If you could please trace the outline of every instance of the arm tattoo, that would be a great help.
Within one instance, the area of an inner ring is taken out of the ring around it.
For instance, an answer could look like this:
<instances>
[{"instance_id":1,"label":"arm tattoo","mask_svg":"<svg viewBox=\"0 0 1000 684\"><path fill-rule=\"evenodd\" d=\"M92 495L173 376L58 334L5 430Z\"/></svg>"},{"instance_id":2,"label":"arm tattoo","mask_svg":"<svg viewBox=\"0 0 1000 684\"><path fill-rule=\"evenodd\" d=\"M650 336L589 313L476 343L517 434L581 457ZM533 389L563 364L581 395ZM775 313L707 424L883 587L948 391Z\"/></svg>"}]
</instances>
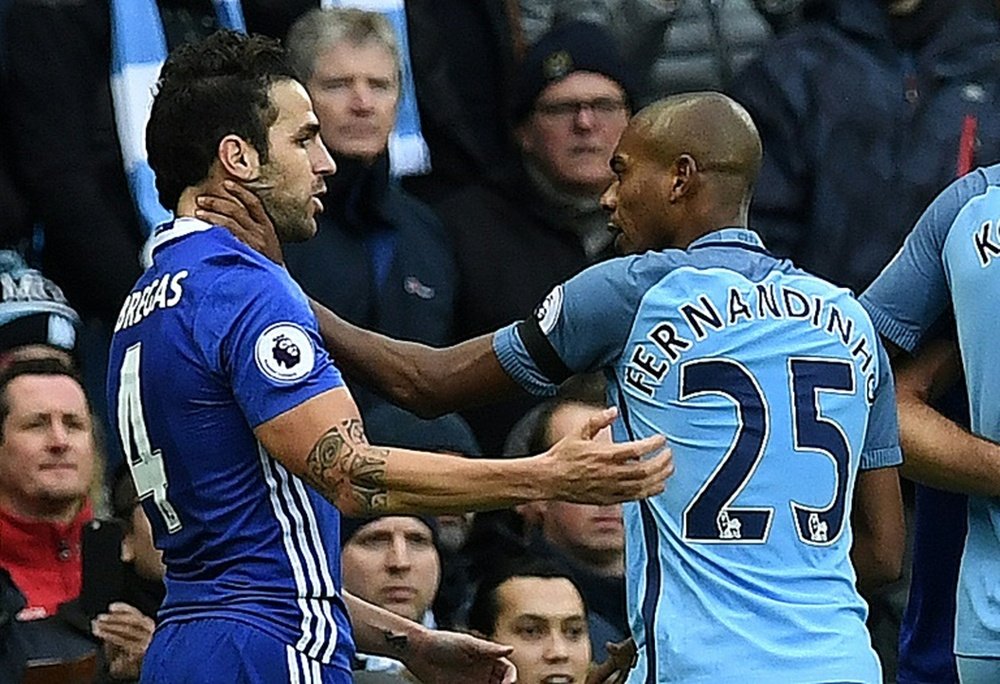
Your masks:
<instances>
[{"instance_id":1,"label":"arm tattoo","mask_svg":"<svg viewBox=\"0 0 1000 684\"><path fill-rule=\"evenodd\" d=\"M398 654L404 653L408 645L408 637L403 634L397 634L385 629L383 635L387 644L392 650Z\"/></svg>"},{"instance_id":2,"label":"arm tattoo","mask_svg":"<svg viewBox=\"0 0 1000 684\"><path fill-rule=\"evenodd\" d=\"M387 489L385 484L388 450L370 447L364 435L363 426L359 419L351 419L333 427L319 439L307 457L306 477L311 484L331 499L336 500L335 493L348 486L351 495L366 513L377 513L387 506Z\"/></svg>"}]
</instances>

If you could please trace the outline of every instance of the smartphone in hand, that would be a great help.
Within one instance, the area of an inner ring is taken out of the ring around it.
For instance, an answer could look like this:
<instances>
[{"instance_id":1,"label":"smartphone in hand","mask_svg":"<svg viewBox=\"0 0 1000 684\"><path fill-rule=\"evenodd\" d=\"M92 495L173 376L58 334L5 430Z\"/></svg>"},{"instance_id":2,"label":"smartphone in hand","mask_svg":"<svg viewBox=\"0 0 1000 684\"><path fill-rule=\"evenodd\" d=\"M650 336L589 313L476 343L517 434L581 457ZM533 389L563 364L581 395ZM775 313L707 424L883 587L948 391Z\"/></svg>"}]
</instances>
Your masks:
<instances>
[{"instance_id":1,"label":"smartphone in hand","mask_svg":"<svg viewBox=\"0 0 1000 684\"><path fill-rule=\"evenodd\" d=\"M85 526L82 533L82 589L80 597L80 605L90 620L107 611L110 604L124 599L125 570L121 555L123 531L120 523L116 521L95 519Z\"/></svg>"}]
</instances>

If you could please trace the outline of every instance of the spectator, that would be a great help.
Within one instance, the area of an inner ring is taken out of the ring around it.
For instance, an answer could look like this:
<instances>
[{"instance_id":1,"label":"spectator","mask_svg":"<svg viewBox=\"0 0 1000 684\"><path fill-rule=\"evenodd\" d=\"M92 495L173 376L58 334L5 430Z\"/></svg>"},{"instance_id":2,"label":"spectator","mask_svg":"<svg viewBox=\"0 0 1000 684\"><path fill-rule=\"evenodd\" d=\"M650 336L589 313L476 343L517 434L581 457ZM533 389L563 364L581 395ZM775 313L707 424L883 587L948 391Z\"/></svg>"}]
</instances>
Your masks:
<instances>
[{"instance_id":1,"label":"spectator","mask_svg":"<svg viewBox=\"0 0 1000 684\"><path fill-rule=\"evenodd\" d=\"M801 24L765 48L733 85L730 93L747 107L761 131L764 159L750 218L775 253L792 258L798 266L860 292L890 259L926 205L956 176L1000 158L1000 115L995 104L1000 95L1000 74L995 67L1000 54L1000 30L995 3L990 0L927 0L896 4L883 0L829 0L826 20ZM890 201L871 201L876 196Z\"/></svg>"},{"instance_id":2,"label":"spectator","mask_svg":"<svg viewBox=\"0 0 1000 684\"><path fill-rule=\"evenodd\" d=\"M59 606L80 596L82 576L81 537L83 527L93 516L91 493L99 468L88 401L76 376L58 358L16 360L0 373L0 567L9 573L13 586L23 595L24 605L16 617L20 638L28 644L22 651L25 658L71 659L95 650L90 640L82 638L54 617Z\"/></svg>"},{"instance_id":3,"label":"spectator","mask_svg":"<svg viewBox=\"0 0 1000 684\"><path fill-rule=\"evenodd\" d=\"M510 658L517 668L519 682L526 684L547 684L557 682L575 682L581 684L587 680L591 659L591 644L587 632L587 610L580 592L570 577L555 567L539 561L514 563L482 582L477 591L469 616L469 626L473 631L514 648Z\"/></svg>"},{"instance_id":4,"label":"spectator","mask_svg":"<svg viewBox=\"0 0 1000 684\"><path fill-rule=\"evenodd\" d=\"M431 607L439 587L441 572L440 558L435 543L437 524L433 518L412 516L387 516L368 520L343 518L341 522L342 573L345 590L380 607L429 627L436 627ZM386 658L357 654L357 670L397 673L403 670L403 663Z\"/></svg>"},{"instance_id":5,"label":"spectator","mask_svg":"<svg viewBox=\"0 0 1000 684\"><path fill-rule=\"evenodd\" d=\"M381 14L353 9L314 10L300 18L289 33L288 48L296 71L310 93L321 128L321 134L336 163L337 173L327 181L326 210L317 218L318 233L308 244L286 245L285 256L289 270L309 294L353 322L395 336L437 345L452 341L456 267L450 241L439 219L427 206L403 190L389 175L388 140L395 121L400 92L400 55L391 25ZM386 403L361 387L351 386L369 429L378 432L372 411ZM411 441L398 446L415 446Z\"/></svg>"},{"instance_id":6,"label":"spectator","mask_svg":"<svg viewBox=\"0 0 1000 684\"><path fill-rule=\"evenodd\" d=\"M0 366L19 359L49 357L63 361L68 366L74 365L77 352L77 336L80 320L75 310L70 307L60 287L34 269L30 269L16 252L0 249Z\"/></svg>"},{"instance_id":7,"label":"spectator","mask_svg":"<svg viewBox=\"0 0 1000 684\"><path fill-rule=\"evenodd\" d=\"M731 84L733 75L771 38L772 30L781 30L798 21L802 10L802 0L521 0L521 14L526 40L532 42L561 22L574 19L603 24L612 30L622 50L625 61L637 75L638 86L637 105L644 105L667 94L697 90L721 90Z\"/></svg>"},{"instance_id":8,"label":"spectator","mask_svg":"<svg viewBox=\"0 0 1000 684\"><path fill-rule=\"evenodd\" d=\"M562 24L531 48L518 73L514 110L515 132L522 154L523 176L518 187L509 192L481 185L464 190L436 207L455 240L460 285L457 297L457 335L461 339L492 330L514 320L540 300L554 284L573 275L589 263L610 255L611 234L606 230L607 218L600 208L599 197L613 177L607 162L627 122L632 95L629 78L610 36L602 27L580 22ZM523 401L465 414L485 451L498 451L509 428L532 403Z\"/></svg>"},{"instance_id":9,"label":"spectator","mask_svg":"<svg viewBox=\"0 0 1000 684\"><path fill-rule=\"evenodd\" d=\"M139 501L132 476L127 467L122 466L117 473L112 489L113 516L121 523L123 531L121 561L124 565L124 594L121 600L111 603L107 611L98 615L91 626L95 636L102 639L104 658L111 678L137 680L141 671L142 662L151 640L155 625L154 617L164 595L163 579L165 571L161 552L154 547L151 526Z\"/></svg>"},{"instance_id":10,"label":"spectator","mask_svg":"<svg viewBox=\"0 0 1000 684\"><path fill-rule=\"evenodd\" d=\"M589 609L590 640L595 646L599 659L605 659L604 643L623 641L628 635L624 578L625 566L624 552L625 542L622 508L621 504L605 506L584 505L555 501L528 504L519 508L522 515L537 525L537 531L529 547L533 555L550 557L569 572L574 579ZM582 403L557 399L548 401L533 409L525 418L530 430L527 454L547 449L564 437L578 432L600 408Z\"/></svg>"}]
</instances>

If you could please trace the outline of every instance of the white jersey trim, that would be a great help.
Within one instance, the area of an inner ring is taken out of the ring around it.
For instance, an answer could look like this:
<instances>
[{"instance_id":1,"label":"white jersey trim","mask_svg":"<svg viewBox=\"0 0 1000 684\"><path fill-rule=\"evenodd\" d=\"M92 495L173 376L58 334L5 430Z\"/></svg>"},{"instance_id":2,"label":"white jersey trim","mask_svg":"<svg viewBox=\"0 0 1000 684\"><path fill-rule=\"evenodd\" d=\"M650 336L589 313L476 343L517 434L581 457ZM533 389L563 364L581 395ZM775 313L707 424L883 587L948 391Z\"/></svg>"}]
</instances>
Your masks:
<instances>
[{"instance_id":1,"label":"white jersey trim","mask_svg":"<svg viewBox=\"0 0 1000 684\"><path fill-rule=\"evenodd\" d=\"M283 532L282 540L292 570L298 596L297 603L302 613L301 629L303 634L294 647L312 658L327 662L331 660L336 648L338 629L328 602L317 597L324 594L324 578L329 578L330 590L334 587L322 544L317 543L314 551L305 529L305 519L308 518L317 538L318 534L315 516L306 498L305 505L294 496L289 485L290 480L296 483L298 487L304 486L280 464L271 457L262 446L257 445L264 477L268 485L270 503Z\"/></svg>"}]
</instances>

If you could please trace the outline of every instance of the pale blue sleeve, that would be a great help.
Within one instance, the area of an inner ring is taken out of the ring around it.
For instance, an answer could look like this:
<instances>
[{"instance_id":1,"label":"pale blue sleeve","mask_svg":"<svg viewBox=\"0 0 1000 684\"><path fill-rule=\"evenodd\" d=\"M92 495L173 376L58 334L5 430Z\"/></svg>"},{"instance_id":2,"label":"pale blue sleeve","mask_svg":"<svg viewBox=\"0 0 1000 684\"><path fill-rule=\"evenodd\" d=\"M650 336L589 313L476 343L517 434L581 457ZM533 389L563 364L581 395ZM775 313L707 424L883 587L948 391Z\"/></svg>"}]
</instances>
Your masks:
<instances>
[{"instance_id":1,"label":"pale blue sleeve","mask_svg":"<svg viewBox=\"0 0 1000 684\"><path fill-rule=\"evenodd\" d=\"M902 454L899 439L899 432L894 383L890 362L884 346L877 341L879 370L874 391L874 399L869 415L868 424L860 462L860 469L865 470L896 466L902 463Z\"/></svg>"},{"instance_id":2,"label":"pale blue sleeve","mask_svg":"<svg viewBox=\"0 0 1000 684\"><path fill-rule=\"evenodd\" d=\"M281 270L251 263L230 266L213 284L211 297L205 297L195 319L195 338L209 362L231 387L235 398L251 427L255 427L323 392L343 385L339 371L332 363L322 344L315 318L301 289Z\"/></svg>"},{"instance_id":3,"label":"pale blue sleeve","mask_svg":"<svg viewBox=\"0 0 1000 684\"><path fill-rule=\"evenodd\" d=\"M641 262L646 257L626 257L612 260L590 267L565 283L556 287L535 310L534 316L500 330L494 335L493 344L497 357L505 371L527 391L537 395L551 395L562 381L574 374L599 370L611 364L620 353L627 339L639 301L645 290Z\"/></svg>"},{"instance_id":4,"label":"pale blue sleeve","mask_svg":"<svg viewBox=\"0 0 1000 684\"><path fill-rule=\"evenodd\" d=\"M979 170L957 180L936 197L920 218L901 249L873 283L859 298L880 334L903 349L912 352L949 304L949 294L942 252L947 235L963 207L973 198L983 193L988 185L983 171Z\"/></svg>"}]
</instances>

